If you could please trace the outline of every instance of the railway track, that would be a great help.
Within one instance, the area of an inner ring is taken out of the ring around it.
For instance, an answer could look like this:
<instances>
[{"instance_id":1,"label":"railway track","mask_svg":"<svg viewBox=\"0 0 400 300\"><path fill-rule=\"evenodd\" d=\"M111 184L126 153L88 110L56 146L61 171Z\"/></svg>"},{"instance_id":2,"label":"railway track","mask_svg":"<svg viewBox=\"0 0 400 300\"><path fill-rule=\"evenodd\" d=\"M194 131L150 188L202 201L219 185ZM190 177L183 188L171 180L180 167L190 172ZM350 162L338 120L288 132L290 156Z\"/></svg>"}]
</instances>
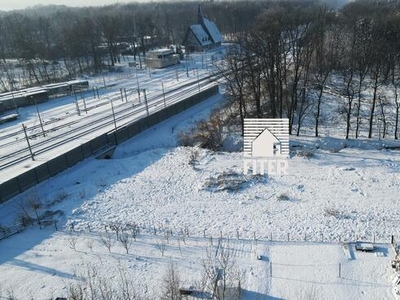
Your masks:
<instances>
[{"instance_id":1,"label":"railway track","mask_svg":"<svg viewBox=\"0 0 400 300\"><path fill-rule=\"evenodd\" d=\"M120 127L138 120L147 114L147 110L151 113L164 109L164 107L178 102L190 95L198 92L198 90L216 80L214 76L210 75L198 81L189 82L169 90L164 95L159 93L154 92L147 95L147 101L142 100L140 104L133 105L133 102L121 102L119 93L115 93L103 94L102 100L106 99L106 101L96 101L96 105L88 101L86 108L86 112L106 105L110 105L111 100L114 104L114 117L110 109L108 115L105 111L101 111L88 115L83 115L80 119L71 121L45 129L44 133L47 137L43 137L40 128L40 124L31 125L29 128L30 133L28 136L34 158L42 154L61 147L74 141L85 137L96 132L100 135L116 129L105 131L104 128L115 127ZM0 144L0 150L9 148L13 151L0 155L0 171L2 171L32 159L29 149L27 145L16 150L14 145L15 141L9 141ZM2 135L2 139L17 139L22 142L23 129ZM71 116L66 114L63 119L57 118L44 123L44 128L48 126L67 119Z\"/></svg>"}]
</instances>

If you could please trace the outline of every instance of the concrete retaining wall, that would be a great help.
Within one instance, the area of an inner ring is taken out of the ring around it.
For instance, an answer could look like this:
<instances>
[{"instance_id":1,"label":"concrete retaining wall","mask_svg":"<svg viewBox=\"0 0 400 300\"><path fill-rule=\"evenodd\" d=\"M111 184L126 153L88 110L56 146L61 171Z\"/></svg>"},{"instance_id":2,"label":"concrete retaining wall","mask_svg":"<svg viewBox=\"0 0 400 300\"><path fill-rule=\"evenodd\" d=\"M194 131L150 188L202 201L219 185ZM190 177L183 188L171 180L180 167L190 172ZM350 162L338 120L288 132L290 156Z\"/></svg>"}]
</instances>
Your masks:
<instances>
[{"instance_id":1,"label":"concrete retaining wall","mask_svg":"<svg viewBox=\"0 0 400 300\"><path fill-rule=\"evenodd\" d=\"M4 202L45 180L94 155L103 149L123 142L145 130L183 111L188 108L197 104L219 93L219 87L216 85L195 95L189 97L164 109L118 129L116 132L112 132L99 136L88 142L77 147L34 168L18 176L0 184L0 203Z\"/></svg>"}]
</instances>

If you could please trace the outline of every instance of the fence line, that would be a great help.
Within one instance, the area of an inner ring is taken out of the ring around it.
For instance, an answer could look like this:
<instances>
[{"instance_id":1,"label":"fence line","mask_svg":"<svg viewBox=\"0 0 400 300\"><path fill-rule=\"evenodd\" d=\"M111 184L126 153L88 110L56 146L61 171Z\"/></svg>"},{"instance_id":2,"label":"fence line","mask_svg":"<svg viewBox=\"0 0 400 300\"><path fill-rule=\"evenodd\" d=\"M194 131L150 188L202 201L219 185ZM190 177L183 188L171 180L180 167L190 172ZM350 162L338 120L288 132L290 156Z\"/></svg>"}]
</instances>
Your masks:
<instances>
[{"instance_id":1,"label":"fence line","mask_svg":"<svg viewBox=\"0 0 400 300\"><path fill-rule=\"evenodd\" d=\"M394 235L390 235L383 237L377 238L375 233L370 236L358 235L355 234L348 238L338 235L333 237L328 235L303 235L302 237L299 235L291 235L290 233L278 234L274 231L264 235L258 235L256 231L249 233L249 231L242 231L248 234L243 236L241 232L237 230L235 234L232 233L228 234L221 231L217 234L209 234L205 229L203 232L195 231L191 231L191 228L187 226L178 228L173 228L166 226L160 226L144 224L139 224L133 223L139 228L141 233L145 233L150 235L165 236L181 236L197 238L203 238L221 240L235 240L251 242L271 242L310 243L317 243L336 244L362 242L366 242L382 244L390 244ZM121 232L133 225L131 223L115 223L104 224L104 228L117 227ZM93 232L91 227L83 228L79 228L78 232ZM74 226L70 226L66 229L69 231L75 231Z\"/></svg>"},{"instance_id":2,"label":"fence line","mask_svg":"<svg viewBox=\"0 0 400 300\"><path fill-rule=\"evenodd\" d=\"M226 234L221 231L217 234L213 235L209 234L204 229L203 233L195 232L191 232L190 227L176 228L172 228L165 226L158 227L153 225L149 225L132 223L114 223L104 224L104 232L115 232L116 230L120 232L125 232L133 226L138 228L140 234L144 234L158 236L178 237L183 236L187 238L204 238L209 239L251 242L273 242L282 243L286 242L295 243L317 243L338 244L345 243L366 242L382 244L392 244L395 235L390 235L382 239L376 239L375 235L368 237L354 235L354 238L345 239L340 236L333 238L323 238L311 234L307 239L297 237L288 233L281 235L273 234L258 236L254 231L252 236L242 236L236 232L236 234ZM4 239L23 231L30 226L51 227L56 230L60 230L56 220L51 220L43 218L31 219L29 224L18 223L9 227L0 226L0 240ZM100 232L94 230L89 226L85 228L76 228L73 224L68 224L65 230L78 233L89 233Z\"/></svg>"}]
</instances>

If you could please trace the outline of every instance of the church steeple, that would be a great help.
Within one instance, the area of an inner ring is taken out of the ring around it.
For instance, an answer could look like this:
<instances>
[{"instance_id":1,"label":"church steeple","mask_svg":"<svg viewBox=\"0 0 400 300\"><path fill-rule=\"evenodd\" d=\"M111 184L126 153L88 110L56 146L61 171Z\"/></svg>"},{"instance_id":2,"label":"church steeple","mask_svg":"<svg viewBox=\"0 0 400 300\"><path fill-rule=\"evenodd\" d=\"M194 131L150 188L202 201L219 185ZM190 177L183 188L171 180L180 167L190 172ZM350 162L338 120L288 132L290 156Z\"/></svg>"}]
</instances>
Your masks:
<instances>
[{"instance_id":1,"label":"church steeple","mask_svg":"<svg viewBox=\"0 0 400 300\"><path fill-rule=\"evenodd\" d=\"M201 8L201 6L199 3L198 8L198 22L199 24L203 24L203 16Z\"/></svg>"}]
</instances>

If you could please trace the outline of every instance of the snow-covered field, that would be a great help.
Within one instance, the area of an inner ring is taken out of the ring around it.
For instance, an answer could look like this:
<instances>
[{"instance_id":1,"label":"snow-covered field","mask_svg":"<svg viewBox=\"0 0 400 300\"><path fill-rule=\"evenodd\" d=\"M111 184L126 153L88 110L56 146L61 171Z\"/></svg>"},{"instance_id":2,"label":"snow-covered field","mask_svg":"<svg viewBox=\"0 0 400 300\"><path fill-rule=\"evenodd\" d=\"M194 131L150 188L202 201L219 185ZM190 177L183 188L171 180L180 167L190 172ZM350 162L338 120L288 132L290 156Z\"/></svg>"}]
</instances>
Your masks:
<instances>
[{"instance_id":1,"label":"snow-covered field","mask_svg":"<svg viewBox=\"0 0 400 300\"><path fill-rule=\"evenodd\" d=\"M41 229L35 225L22 232L0 241L0 299L53 299L67 296L82 287L87 299L101 299L98 295L90 297L90 286L112 292L114 299L130 299L122 290L134 290L139 299L158 299L163 295L167 270L172 266L180 275L180 287L200 291L205 287L203 277L206 265L220 266L216 258L224 252L231 268L230 273L241 284L244 299L392 299L390 277L394 274L389 264L395 253L389 244L392 234L398 239L400 176L400 150L389 150L390 146L400 147L400 143L388 140L343 140L332 136L343 136L343 121L334 119L340 103L335 95L327 95L322 132L332 137L314 138L303 134L312 132L307 121L299 138L291 136L291 153L287 175L256 176L243 173L243 156L241 152L213 152L202 149L176 146L179 131L189 130L196 120L207 117L213 107L221 102L221 96L212 98L148 130L117 147L111 160L89 159L46 181L0 206L0 231L21 221L22 214L36 218L32 203L40 202L39 213L46 216ZM179 84L176 77L160 72L138 76L152 86ZM376 242L374 253L363 253L355 250L355 241ZM115 84L135 86L136 82L122 75L111 80ZM34 108L23 108L23 122L35 118ZM241 148L241 138L231 135L229 148ZM120 237L130 233L126 245L116 239L116 227ZM206 74L200 55L193 61ZM67 98L43 104L53 108L53 103L72 102ZM41 109L45 117L52 115L52 110ZM137 225L140 230L134 241L132 234ZM99 78L90 85L102 85L103 79ZM181 82L185 75L185 68L180 66L182 75ZM209 290L196 298L209 296Z\"/></svg>"},{"instance_id":2,"label":"snow-covered field","mask_svg":"<svg viewBox=\"0 0 400 300\"><path fill-rule=\"evenodd\" d=\"M257 177L242 174L242 154L238 152L215 153L200 149L176 146L176 135L207 114L219 98L215 97L154 127L118 147L112 159L108 160L89 159L0 206L1 225L10 226L21 212L21 204L26 199L37 197L43 205L41 209L56 212L57 230L52 223L41 230L36 226L0 242L0 295L6 297L13 295L18 299L50 299L67 295L84 278L91 278L120 287L123 275L132 279L134 288L141 298L156 299L162 294L166 271L171 264L179 271L182 287L200 289L204 263L209 260L210 254L225 248L240 273L244 299L391 299L390 278L393 272L389 264L394 254L389 245L391 235L397 236L400 213L398 205L400 186L400 152L386 149L387 141L347 141L331 138L292 138L292 153L287 174L281 176ZM140 225L140 235L128 245L128 252L110 231L109 224L125 227L128 223ZM354 244L346 245L341 242L358 240L381 242L374 253L355 252ZM111 242L110 252L104 242L109 237ZM296 154L312 153L309 159Z\"/></svg>"}]
</instances>

